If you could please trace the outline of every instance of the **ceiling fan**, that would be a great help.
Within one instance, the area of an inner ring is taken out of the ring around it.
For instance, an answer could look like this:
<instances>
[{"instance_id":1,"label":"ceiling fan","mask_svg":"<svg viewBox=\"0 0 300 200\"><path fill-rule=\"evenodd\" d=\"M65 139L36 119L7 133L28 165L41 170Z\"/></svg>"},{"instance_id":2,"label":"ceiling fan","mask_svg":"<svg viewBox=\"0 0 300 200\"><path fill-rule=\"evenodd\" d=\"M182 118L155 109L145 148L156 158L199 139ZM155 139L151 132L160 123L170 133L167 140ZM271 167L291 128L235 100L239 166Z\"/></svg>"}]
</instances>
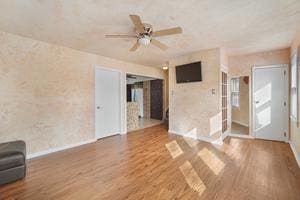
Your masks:
<instances>
[{"instance_id":1,"label":"ceiling fan","mask_svg":"<svg viewBox=\"0 0 300 200\"><path fill-rule=\"evenodd\" d=\"M108 38L136 38L137 40L135 44L131 47L129 51L136 51L140 46L141 45L146 45L144 46L151 44L161 49L161 50L165 50L169 48L164 44L153 38L157 37L183 33L182 32L182 28L180 27L176 27L157 31L153 31L152 25L145 23L143 23L138 15L130 15L130 18L135 27L137 33L133 34L126 34L108 35L104 35Z\"/></svg>"}]
</instances>

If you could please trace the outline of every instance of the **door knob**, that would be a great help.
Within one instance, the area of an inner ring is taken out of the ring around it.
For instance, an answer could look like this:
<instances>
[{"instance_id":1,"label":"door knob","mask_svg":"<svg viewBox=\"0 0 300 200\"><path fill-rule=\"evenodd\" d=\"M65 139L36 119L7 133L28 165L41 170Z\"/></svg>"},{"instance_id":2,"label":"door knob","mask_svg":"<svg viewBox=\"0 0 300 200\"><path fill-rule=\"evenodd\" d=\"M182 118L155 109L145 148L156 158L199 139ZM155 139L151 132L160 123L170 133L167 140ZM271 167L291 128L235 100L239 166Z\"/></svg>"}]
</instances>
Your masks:
<instances>
[{"instance_id":1,"label":"door knob","mask_svg":"<svg viewBox=\"0 0 300 200\"><path fill-rule=\"evenodd\" d=\"M254 103L258 104L261 102L257 101Z\"/></svg>"}]
</instances>

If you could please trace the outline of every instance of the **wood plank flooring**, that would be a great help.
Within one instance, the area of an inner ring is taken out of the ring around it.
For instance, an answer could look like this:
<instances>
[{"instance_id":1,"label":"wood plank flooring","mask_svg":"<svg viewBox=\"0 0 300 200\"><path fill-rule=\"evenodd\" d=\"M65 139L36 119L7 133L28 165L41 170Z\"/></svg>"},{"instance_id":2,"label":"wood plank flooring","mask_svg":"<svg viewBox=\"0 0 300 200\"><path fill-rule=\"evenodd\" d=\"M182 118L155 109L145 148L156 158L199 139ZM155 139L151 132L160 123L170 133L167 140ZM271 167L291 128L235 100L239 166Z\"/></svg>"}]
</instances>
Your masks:
<instances>
[{"instance_id":1,"label":"wood plank flooring","mask_svg":"<svg viewBox=\"0 0 300 200\"><path fill-rule=\"evenodd\" d=\"M248 127L238 124L234 122L232 122L231 125L231 134L232 134L248 135L249 137L249 127Z\"/></svg>"},{"instance_id":2,"label":"wood plank flooring","mask_svg":"<svg viewBox=\"0 0 300 200\"><path fill-rule=\"evenodd\" d=\"M28 161L28 167L26 179L0 187L0 199L28 199L32 200L63 199L81 199L85 200L98 199L118 200L123 199L207 199L230 199L234 200L243 199L278 199L287 200L300 199L300 171L298 167L288 144L270 141L232 138L227 138L223 145L213 145L208 143L196 141L168 133L163 125L153 127L130 133L126 135L107 138L94 143L55 153Z\"/></svg>"}]
</instances>

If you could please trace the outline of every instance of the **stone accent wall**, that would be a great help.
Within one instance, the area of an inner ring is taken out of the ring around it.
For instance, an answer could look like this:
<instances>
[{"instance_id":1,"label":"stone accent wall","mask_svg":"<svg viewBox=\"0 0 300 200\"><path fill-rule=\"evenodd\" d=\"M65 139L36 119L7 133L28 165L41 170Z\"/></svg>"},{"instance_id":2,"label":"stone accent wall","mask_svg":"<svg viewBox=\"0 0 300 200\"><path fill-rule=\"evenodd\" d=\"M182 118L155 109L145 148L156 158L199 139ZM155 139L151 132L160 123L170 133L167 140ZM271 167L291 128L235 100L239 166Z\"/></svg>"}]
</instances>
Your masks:
<instances>
[{"instance_id":1,"label":"stone accent wall","mask_svg":"<svg viewBox=\"0 0 300 200\"><path fill-rule=\"evenodd\" d=\"M144 111L144 118L150 118L150 108L151 104L150 97L150 81L147 81L143 82L143 99L144 103L143 107Z\"/></svg>"},{"instance_id":2,"label":"stone accent wall","mask_svg":"<svg viewBox=\"0 0 300 200\"><path fill-rule=\"evenodd\" d=\"M127 131L129 131L137 129L139 127L138 110L138 103L136 102L127 102Z\"/></svg>"}]
</instances>

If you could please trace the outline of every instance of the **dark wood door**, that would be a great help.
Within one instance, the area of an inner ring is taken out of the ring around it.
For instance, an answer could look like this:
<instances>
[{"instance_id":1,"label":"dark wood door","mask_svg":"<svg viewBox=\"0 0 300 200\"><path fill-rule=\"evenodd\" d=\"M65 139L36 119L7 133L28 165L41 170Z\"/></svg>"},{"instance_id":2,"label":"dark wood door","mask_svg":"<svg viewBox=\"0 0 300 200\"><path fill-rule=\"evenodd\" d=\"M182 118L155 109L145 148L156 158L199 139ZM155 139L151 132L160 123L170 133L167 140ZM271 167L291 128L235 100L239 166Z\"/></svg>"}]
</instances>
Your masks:
<instances>
[{"instance_id":1,"label":"dark wood door","mask_svg":"<svg viewBox=\"0 0 300 200\"><path fill-rule=\"evenodd\" d=\"M132 100L132 85L131 84L127 84L127 102L131 102Z\"/></svg>"},{"instance_id":2,"label":"dark wood door","mask_svg":"<svg viewBox=\"0 0 300 200\"><path fill-rule=\"evenodd\" d=\"M163 84L162 80L152 80L150 81L150 85L151 107L150 116L153 120L154 119L162 120L163 116Z\"/></svg>"}]
</instances>

